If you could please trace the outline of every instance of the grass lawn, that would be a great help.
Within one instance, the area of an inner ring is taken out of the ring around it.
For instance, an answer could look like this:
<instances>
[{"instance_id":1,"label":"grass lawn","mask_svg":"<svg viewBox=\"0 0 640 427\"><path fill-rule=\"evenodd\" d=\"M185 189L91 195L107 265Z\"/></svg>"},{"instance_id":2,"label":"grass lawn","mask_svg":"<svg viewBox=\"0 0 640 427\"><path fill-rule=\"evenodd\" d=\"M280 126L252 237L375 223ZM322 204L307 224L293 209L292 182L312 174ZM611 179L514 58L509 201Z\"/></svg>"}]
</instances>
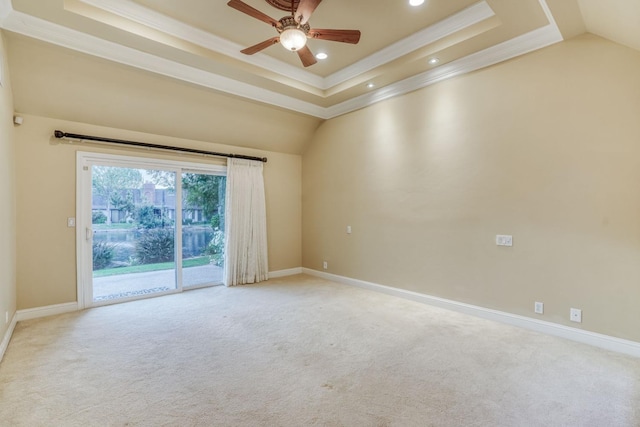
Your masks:
<instances>
[{"instance_id":1,"label":"grass lawn","mask_svg":"<svg viewBox=\"0 0 640 427\"><path fill-rule=\"evenodd\" d=\"M166 263L147 264L132 266L112 268L97 270L93 272L93 277L103 277L116 275L138 273L172 269L176 266L174 262L164 262ZM207 265L210 261L208 256L201 256L203 257L192 258L183 260L183 268Z\"/></svg>"}]
</instances>

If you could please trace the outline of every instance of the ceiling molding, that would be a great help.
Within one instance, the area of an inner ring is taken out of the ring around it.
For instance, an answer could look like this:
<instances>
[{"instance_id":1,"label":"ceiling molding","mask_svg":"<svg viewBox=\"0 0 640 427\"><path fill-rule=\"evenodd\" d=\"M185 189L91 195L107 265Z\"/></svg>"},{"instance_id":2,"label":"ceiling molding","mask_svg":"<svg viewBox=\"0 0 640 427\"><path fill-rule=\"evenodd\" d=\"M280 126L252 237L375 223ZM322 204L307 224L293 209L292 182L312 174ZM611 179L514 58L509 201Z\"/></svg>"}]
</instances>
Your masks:
<instances>
[{"instance_id":1,"label":"ceiling molding","mask_svg":"<svg viewBox=\"0 0 640 427\"><path fill-rule=\"evenodd\" d=\"M323 78L298 67L286 63L264 54L258 54L250 56L245 55L240 52L245 47L167 16L128 0L112 0L108 2L101 0L78 0L81 2L159 31L207 49L262 68L320 89L325 85Z\"/></svg>"},{"instance_id":2,"label":"ceiling molding","mask_svg":"<svg viewBox=\"0 0 640 427\"><path fill-rule=\"evenodd\" d=\"M13 10L12 5L10 0L0 0L0 26L4 27L4 23Z\"/></svg>"},{"instance_id":3,"label":"ceiling molding","mask_svg":"<svg viewBox=\"0 0 640 427\"><path fill-rule=\"evenodd\" d=\"M555 29L560 35L560 31L555 20L551 11L546 1L547 0L539 0L539 3L545 14L548 20L550 25L555 28Z\"/></svg>"},{"instance_id":4,"label":"ceiling molding","mask_svg":"<svg viewBox=\"0 0 640 427\"><path fill-rule=\"evenodd\" d=\"M548 25L455 61L368 93L329 107L324 107L308 102L186 65L114 43L13 10L10 0L0 0L0 24L4 29L60 46L112 61L244 98L324 119L329 119L373 104L389 98L404 94L449 78L480 69L547 46L563 40L562 36L548 7L545 0L538 0L550 21ZM470 8L478 7L478 12L486 13L482 1Z\"/></svg>"},{"instance_id":5,"label":"ceiling molding","mask_svg":"<svg viewBox=\"0 0 640 427\"><path fill-rule=\"evenodd\" d=\"M395 43L355 63L324 78L263 54L248 56L241 53L242 46L147 8L129 0L112 0L108 2L101 0L77 0L83 3L146 26L194 44L301 82L322 90L327 90L350 79L386 64L416 50L492 17L496 15L485 0L479 2L429 27Z\"/></svg>"},{"instance_id":6,"label":"ceiling molding","mask_svg":"<svg viewBox=\"0 0 640 427\"><path fill-rule=\"evenodd\" d=\"M317 117L323 117L325 109L314 104L213 73L166 59L144 52L95 37L19 12L12 11L2 26L7 30L87 54L173 78L226 93Z\"/></svg>"},{"instance_id":7,"label":"ceiling molding","mask_svg":"<svg viewBox=\"0 0 640 427\"><path fill-rule=\"evenodd\" d=\"M416 50L492 17L496 14L485 1L481 1L447 18L385 48L325 78L324 89L328 89L355 77L399 58Z\"/></svg>"},{"instance_id":8,"label":"ceiling molding","mask_svg":"<svg viewBox=\"0 0 640 427\"><path fill-rule=\"evenodd\" d=\"M371 93L366 94L327 108L326 113L327 120L336 117L396 96L402 95L453 77L487 67L558 42L563 39L556 25L550 24L486 49L436 68L379 89Z\"/></svg>"}]
</instances>

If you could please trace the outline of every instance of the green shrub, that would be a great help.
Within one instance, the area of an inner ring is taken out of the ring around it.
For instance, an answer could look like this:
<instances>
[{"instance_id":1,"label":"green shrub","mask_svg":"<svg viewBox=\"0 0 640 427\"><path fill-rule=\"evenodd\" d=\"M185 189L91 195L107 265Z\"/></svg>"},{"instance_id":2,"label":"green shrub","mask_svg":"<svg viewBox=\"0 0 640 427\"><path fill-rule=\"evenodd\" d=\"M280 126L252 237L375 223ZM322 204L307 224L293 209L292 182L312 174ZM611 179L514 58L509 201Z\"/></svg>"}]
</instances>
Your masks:
<instances>
[{"instance_id":1,"label":"green shrub","mask_svg":"<svg viewBox=\"0 0 640 427\"><path fill-rule=\"evenodd\" d=\"M212 227L214 230L217 229L221 228L221 222L220 215L216 213L211 218L210 223Z\"/></svg>"},{"instance_id":2,"label":"green shrub","mask_svg":"<svg viewBox=\"0 0 640 427\"><path fill-rule=\"evenodd\" d=\"M156 210L153 206L149 205L142 205L137 208L135 212L135 218L137 222L139 227L145 229L152 229L164 227L173 225L173 221L165 215L159 212L159 209Z\"/></svg>"},{"instance_id":3,"label":"green shrub","mask_svg":"<svg viewBox=\"0 0 640 427\"><path fill-rule=\"evenodd\" d=\"M137 260L140 264L147 264L174 261L174 233L172 229L150 229L142 232L140 237L136 241L135 251Z\"/></svg>"},{"instance_id":4,"label":"green shrub","mask_svg":"<svg viewBox=\"0 0 640 427\"><path fill-rule=\"evenodd\" d=\"M213 236L206 249L205 253L209 255L212 262L217 266L223 266L224 262L224 232L220 230L213 231Z\"/></svg>"},{"instance_id":5,"label":"green shrub","mask_svg":"<svg viewBox=\"0 0 640 427\"><path fill-rule=\"evenodd\" d=\"M92 223L95 224L105 224L107 221L107 216L101 211L93 211L92 214Z\"/></svg>"},{"instance_id":6,"label":"green shrub","mask_svg":"<svg viewBox=\"0 0 640 427\"><path fill-rule=\"evenodd\" d=\"M94 241L92 245L93 249L93 270L100 270L105 268L109 266L113 258L116 245L106 242L98 242Z\"/></svg>"}]
</instances>

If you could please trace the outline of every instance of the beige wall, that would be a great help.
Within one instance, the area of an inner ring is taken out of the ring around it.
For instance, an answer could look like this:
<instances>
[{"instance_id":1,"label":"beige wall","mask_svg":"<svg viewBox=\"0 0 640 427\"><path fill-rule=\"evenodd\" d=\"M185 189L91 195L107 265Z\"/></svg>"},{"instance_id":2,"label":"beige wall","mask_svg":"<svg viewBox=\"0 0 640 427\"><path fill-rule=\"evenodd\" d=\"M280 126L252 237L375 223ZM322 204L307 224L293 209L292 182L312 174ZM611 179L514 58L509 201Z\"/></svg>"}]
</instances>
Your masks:
<instances>
[{"instance_id":1,"label":"beige wall","mask_svg":"<svg viewBox=\"0 0 640 427\"><path fill-rule=\"evenodd\" d=\"M322 119L320 119L205 89L191 84L130 67L11 33L8 44L15 107L16 111L40 116L148 133L248 147L258 146L266 150L299 155Z\"/></svg>"},{"instance_id":2,"label":"beige wall","mask_svg":"<svg viewBox=\"0 0 640 427\"><path fill-rule=\"evenodd\" d=\"M587 34L495 67L453 79L332 120L321 125L301 160L300 156L269 152L265 173L267 195L270 271L306 266L321 271L323 259L329 262L328 272L532 317L533 301L544 301L546 314L538 318L640 342L640 313L635 304L640 298L640 127L640 53ZM15 310L14 201L17 194L17 307L23 309L76 301L75 231L66 227L66 218L75 215L75 153L78 149L131 155L133 151L52 143L53 129L201 148L261 155L258 151L28 115L15 133L15 149L12 142L11 94L6 85L1 94L0 149L0 179L0 310ZM513 248L495 247L495 234L513 234ZM570 306L583 309L583 324L567 321ZM353 226L353 235L345 234L346 225Z\"/></svg>"},{"instance_id":3,"label":"beige wall","mask_svg":"<svg viewBox=\"0 0 640 427\"><path fill-rule=\"evenodd\" d=\"M12 94L6 57L6 47L4 37L4 33L0 32L0 65L2 69L2 87L0 87L0 343L4 337L10 325L5 319L8 312L10 322L16 312L16 262L15 251L16 247L15 220L16 205L15 192L13 106Z\"/></svg>"},{"instance_id":4,"label":"beige wall","mask_svg":"<svg viewBox=\"0 0 640 427\"><path fill-rule=\"evenodd\" d=\"M267 156L268 160L264 170L267 204L270 271L300 267L301 260L301 157L296 155L267 152L114 129L29 115L25 115L23 125L16 129L17 207L19 214L17 222L18 243L17 248L18 310L76 301L76 272L75 229L66 227L67 217L74 217L76 208L75 189L76 151L104 152L114 154L141 155L140 151L116 149L86 145L60 143L52 137L55 128L71 133L94 135L241 154ZM154 154L155 157L194 161L203 161L201 157Z\"/></svg>"},{"instance_id":5,"label":"beige wall","mask_svg":"<svg viewBox=\"0 0 640 427\"><path fill-rule=\"evenodd\" d=\"M640 53L587 34L514 60L464 76L455 78L329 121L321 125L303 157L303 267L322 270L322 260L329 261L327 272L577 327L640 342L640 174ZM513 234L513 248L495 246L495 234ZM583 309L583 324L568 322L570 306ZM533 315L534 300L546 303L544 316ZM347 224L353 227L353 235L345 234Z\"/></svg>"}]
</instances>

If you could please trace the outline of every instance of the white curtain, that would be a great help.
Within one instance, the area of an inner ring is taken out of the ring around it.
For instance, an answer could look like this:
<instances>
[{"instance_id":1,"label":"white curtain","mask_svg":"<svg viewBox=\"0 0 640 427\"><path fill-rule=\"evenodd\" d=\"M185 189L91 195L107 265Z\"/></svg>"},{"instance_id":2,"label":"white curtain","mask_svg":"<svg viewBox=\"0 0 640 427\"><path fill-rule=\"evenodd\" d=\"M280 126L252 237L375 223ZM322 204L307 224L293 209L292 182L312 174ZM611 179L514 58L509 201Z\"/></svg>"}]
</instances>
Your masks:
<instances>
[{"instance_id":1,"label":"white curtain","mask_svg":"<svg viewBox=\"0 0 640 427\"><path fill-rule=\"evenodd\" d=\"M268 265L265 198L262 162L242 159L229 158L227 164L226 200L225 219L225 256L224 285L231 286L260 282L268 279Z\"/></svg>"}]
</instances>

